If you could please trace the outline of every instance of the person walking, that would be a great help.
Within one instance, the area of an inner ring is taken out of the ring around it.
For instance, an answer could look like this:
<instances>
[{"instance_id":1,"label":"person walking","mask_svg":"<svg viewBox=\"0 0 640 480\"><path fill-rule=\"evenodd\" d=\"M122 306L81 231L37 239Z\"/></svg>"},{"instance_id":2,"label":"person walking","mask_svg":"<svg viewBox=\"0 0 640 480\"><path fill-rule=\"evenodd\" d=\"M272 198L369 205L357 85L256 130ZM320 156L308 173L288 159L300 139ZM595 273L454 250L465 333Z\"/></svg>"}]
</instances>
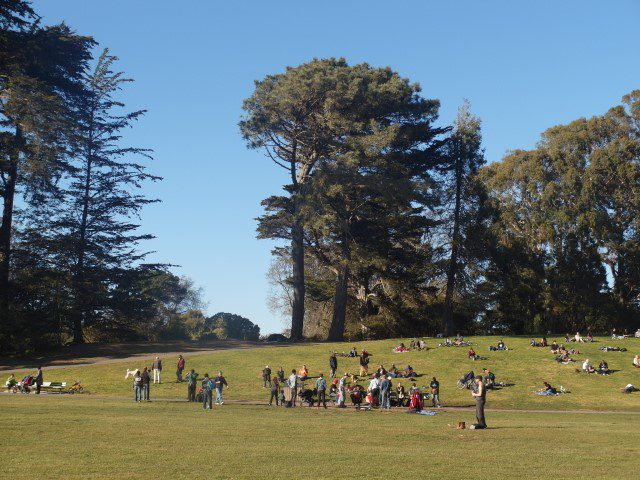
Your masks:
<instances>
[{"instance_id":1,"label":"person walking","mask_svg":"<svg viewBox=\"0 0 640 480\"><path fill-rule=\"evenodd\" d=\"M219 371L217 376L214 378L213 383L216 390L216 405L220 405L224 404L222 394L224 385L229 388L227 381L224 376L222 371Z\"/></svg>"},{"instance_id":2,"label":"person walking","mask_svg":"<svg viewBox=\"0 0 640 480\"><path fill-rule=\"evenodd\" d=\"M270 387L271 383L271 370L269 366L270 365L265 365L265 367L262 372L263 384L263 388L267 388L268 384Z\"/></svg>"},{"instance_id":3,"label":"person walking","mask_svg":"<svg viewBox=\"0 0 640 480\"><path fill-rule=\"evenodd\" d=\"M203 409L212 409L212 397L213 383L209 377L208 373L205 373L204 377L201 384L203 392Z\"/></svg>"},{"instance_id":4,"label":"person walking","mask_svg":"<svg viewBox=\"0 0 640 480\"><path fill-rule=\"evenodd\" d=\"M43 376L42 367L38 366L37 371L35 378L36 392L36 394L40 394L41 389L43 382Z\"/></svg>"},{"instance_id":5,"label":"person walking","mask_svg":"<svg viewBox=\"0 0 640 480\"><path fill-rule=\"evenodd\" d=\"M134 373L133 380L134 400L137 402L141 402L143 398L143 388L142 377L138 368Z\"/></svg>"},{"instance_id":6,"label":"person walking","mask_svg":"<svg viewBox=\"0 0 640 480\"><path fill-rule=\"evenodd\" d=\"M162 363L159 357L157 355L152 365L153 373L153 383L157 383L159 384L161 383L161 379Z\"/></svg>"},{"instance_id":7,"label":"person walking","mask_svg":"<svg viewBox=\"0 0 640 480\"><path fill-rule=\"evenodd\" d=\"M292 373L291 374L287 380L287 385L291 390L292 399L291 400L291 407L295 407L296 403L298 378L295 369L292 369Z\"/></svg>"},{"instance_id":8,"label":"person walking","mask_svg":"<svg viewBox=\"0 0 640 480\"><path fill-rule=\"evenodd\" d=\"M177 378L177 383L181 383L183 381L182 376L183 371L185 367L185 360L182 355L178 355L177 368L176 374Z\"/></svg>"},{"instance_id":9,"label":"person walking","mask_svg":"<svg viewBox=\"0 0 640 480\"><path fill-rule=\"evenodd\" d=\"M270 394L269 405L271 406L274 399L275 399L276 405L277 407L279 404L279 399L278 401L279 391L279 382L278 377L274 376L271 381L270 388Z\"/></svg>"},{"instance_id":10,"label":"person walking","mask_svg":"<svg viewBox=\"0 0 640 480\"><path fill-rule=\"evenodd\" d=\"M327 385L326 381L323 376L323 373L320 373L318 378L316 381L316 385L318 400L317 407L319 409L321 401L325 409L327 409L326 400L326 393Z\"/></svg>"},{"instance_id":11,"label":"person walking","mask_svg":"<svg viewBox=\"0 0 640 480\"><path fill-rule=\"evenodd\" d=\"M390 396L392 385L391 381L388 379L386 375L382 375L380 384L381 404L381 409L390 409Z\"/></svg>"},{"instance_id":12,"label":"person walking","mask_svg":"<svg viewBox=\"0 0 640 480\"><path fill-rule=\"evenodd\" d=\"M188 383L188 402L196 402L196 387L198 375L192 368L189 373L185 377L185 379Z\"/></svg>"},{"instance_id":13,"label":"person walking","mask_svg":"<svg viewBox=\"0 0 640 480\"><path fill-rule=\"evenodd\" d=\"M486 388L483 381L483 377L479 375L475 377L476 389L472 391L472 396L475 397L476 403L476 414L477 424L473 426L476 429L483 429L487 428L484 411L486 400Z\"/></svg>"},{"instance_id":14,"label":"person walking","mask_svg":"<svg viewBox=\"0 0 640 480\"><path fill-rule=\"evenodd\" d=\"M335 378L337 369L338 367L337 355L335 351L331 354L331 355L329 359L330 373L330 378Z\"/></svg>"},{"instance_id":15,"label":"person walking","mask_svg":"<svg viewBox=\"0 0 640 480\"><path fill-rule=\"evenodd\" d=\"M432 406L439 408L441 407L439 400L439 383L436 378L437 377L433 377L431 382L430 384L432 400Z\"/></svg>"},{"instance_id":16,"label":"person walking","mask_svg":"<svg viewBox=\"0 0 640 480\"><path fill-rule=\"evenodd\" d=\"M150 385L151 381L148 369L145 365L141 374L142 382L142 400L150 401Z\"/></svg>"},{"instance_id":17,"label":"person walking","mask_svg":"<svg viewBox=\"0 0 640 480\"><path fill-rule=\"evenodd\" d=\"M360 368L359 373L360 376L366 376L368 373L369 355L367 351L363 349L359 359Z\"/></svg>"}]
</instances>

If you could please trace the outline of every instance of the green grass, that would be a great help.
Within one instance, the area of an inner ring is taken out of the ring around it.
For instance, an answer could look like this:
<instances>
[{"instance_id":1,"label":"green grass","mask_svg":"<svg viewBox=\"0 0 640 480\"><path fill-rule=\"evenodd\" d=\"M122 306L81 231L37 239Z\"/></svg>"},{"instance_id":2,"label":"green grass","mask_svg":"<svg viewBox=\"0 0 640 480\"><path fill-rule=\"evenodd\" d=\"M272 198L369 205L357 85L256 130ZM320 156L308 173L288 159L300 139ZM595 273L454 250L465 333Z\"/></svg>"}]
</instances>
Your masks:
<instances>
[{"instance_id":1,"label":"green grass","mask_svg":"<svg viewBox=\"0 0 640 480\"><path fill-rule=\"evenodd\" d=\"M566 472L572 478L629 478L637 467L640 415L604 414L530 414L510 412L497 412L487 415L491 429L484 431L457 430L452 426L458 421L472 422L473 412L443 412L434 417L400 413L271 408L267 406L227 405L205 412L198 405L159 401L148 404L137 404L119 399L61 396L4 396L1 401L0 428L3 432L4 478L172 479L245 478L263 479L342 478L514 478L545 478L544 472Z\"/></svg>"},{"instance_id":2,"label":"green grass","mask_svg":"<svg viewBox=\"0 0 640 480\"><path fill-rule=\"evenodd\" d=\"M488 406L495 408L518 409L578 409L626 411L640 409L640 394L625 395L619 391L628 382L640 387L640 370L632 367L633 356L640 351L640 340L613 341L608 338L599 338L594 343L576 345L583 355L575 355L576 363L569 365L557 364L548 348L533 348L528 346L529 338L504 338L510 351L489 353L488 346L499 341L494 337L473 337L476 352L487 359L474 362L466 358L467 347L436 348L437 340L427 340L428 351L414 351L402 354L393 353L392 349L400 340L375 341L355 344L359 349L365 346L373 355L370 366L370 371L382 363L388 369L392 363L403 369L409 362L421 376L416 382L427 385L432 376L437 376L441 384L441 399L444 405L466 405L473 403L468 391L455 388L456 380L464 373L472 369L479 373L484 366L491 369L500 381L515 384L489 394ZM352 345L345 343L266 348L249 350L226 350L194 356L186 356L187 368L194 368L202 375L206 372L213 374L222 368L231 388L224 394L228 401L268 401L268 392L261 387L261 369L268 363L274 372L281 364L287 372L306 363L313 377L319 372L328 373L328 357L331 350L348 351ZM135 360L118 363L45 370L45 380L70 382L78 378L92 394L117 397L132 396L131 379L124 381L124 374L127 368L150 366L152 361ZM164 384L152 387L152 397L158 399L181 399L186 397L186 384L175 384L175 359L164 357ZM578 372L585 357L596 363L605 358L614 374L606 376ZM532 394L546 380L556 387L562 385L572 393L555 397L540 397ZM358 372L358 359L339 358L339 372ZM628 352L602 352L597 348L604 345L613 345L627 348ZM408 386L408 379L397 379L402 382Z\"/></svg>"},{"instance_id":3,"label":"green grass","mask_svg":"<svg viewBox=\"0 0 640 480\"><path fill-rule=\"evenodd\" d=\"M640 393L624 395L618 389L629 382L640 386L640 370L630 366L634 354L640 350L640 340L612 341L606 337L595 343L576 346L584 353L576 356L577 363L570 366L556 364L547 349L528 347L529 338L505 338L509 352L489 352L487 346L497 342L497 337L474 338L476 351L488 360L472 362L466 358L467 348L433 348L426 352L391 353L398 340L357 343L373 353L371 367L411 364L421 376L418 384L426 384L433 374L441 380L441 400L446 407L473 404L469 391L455 388L456 379L464 372L486 366L496 373L498 380L516 384L488 394L488 408L542 410L607 410L619 413L578 413L495 411L487 413L488 431L455 430L457 421L474 422L473 410L441 411L434 417L379 411L288 409L239 402L266 402L268 395L261 385L261 370L266 362L275 370L281 365L287 370L307 364L312 375L328 371L328 355L332 349L348 351L352 344L326 344L215 352L187 357L187 367L212 374L222 368L232 388L225 393L227 404L206 412L197 404L185 403L186 385L173 383L174 358L165 358L164 384L152 388L152 403L135 404L132 400L131 379L124 381L125 369L152 363L142 360L45 370L45 380L82 381L90 395L0 395L0 425L6 478L174 479L227 478L281 479L392 478L544 478L549 472L574 478L628 478L637 465L637 447L640 437ZM616 373L607 377L574 372L586 355L594 364L605 358ZM572 393L555 397L538 397L531 393L545 381L568 388ZM357 372L357 359L339 358L339 371ZM597 348L608 343L627 348L628 352L601 352ZM436 340L428 340L428 347L436 347Z\"/></svg>"}]
</instances>

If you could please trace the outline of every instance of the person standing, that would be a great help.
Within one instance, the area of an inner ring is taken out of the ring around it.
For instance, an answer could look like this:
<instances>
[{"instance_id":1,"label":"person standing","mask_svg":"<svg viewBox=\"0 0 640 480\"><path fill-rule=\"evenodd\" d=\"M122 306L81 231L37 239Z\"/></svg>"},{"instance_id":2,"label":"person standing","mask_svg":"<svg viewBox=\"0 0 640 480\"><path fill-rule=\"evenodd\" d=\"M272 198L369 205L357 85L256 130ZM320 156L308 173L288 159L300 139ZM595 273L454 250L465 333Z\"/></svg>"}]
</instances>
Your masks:
<instances>
[{"instance_id":1,"label":"person standing","mask_svg":"<svg viewBox=\"0 0 640 480\"><path fill-rule=\"evenodd\" d=\"M212 396L213 384L209 377L208 373L205 373L204 377L201 384L203 392L203 409L212 409Z\"/></svg>"},{"instance_id":2,"label":"person standing","mask_svg":"<svg viewBox=\"0 0 640 480\"><path fill-rule=\"evenodd\" d=\"M142 378L139 370L137 368L134 374L133 378L134 400L138 402L142 401L143 397L143 393L142 388L143 390Z\"/></svg>"},{"instance_id":3,"label":"person standing","mask_svg":"<svg viewBox=\"0 0 640 480\"><path fill-rule=\"evenodd\" d=\"M285 382L285 372L282 366L280 366L278 371L277 374L278 380L280 384L284 384Z\"/></svg>"},{"instance_id":4,"label":"person standing","mask_svg":"<svg viewBox=\"0 0 640 480\"><path fill-rule=\"evenodd\" d=\"M159 357L157 355L152 366L154 376L154 380L153 383L161 383L161 379L162 363Z\"/></svg>"},{"instance_id":5,"label":"person standing","mask_svg":"<svg viewBox=\"0 0 640 480\"><path fill-rule=\"evenodd\" d=\"M323 373L320 373L318 378L316 381L316 385L318 400L317 408L319 409L321 401L325 409L327 409L326 400L326 393L327 385L326 381L323 376Z\"/></svg>"},{"instance_id":6,"label":"person standing","mask_svg":"<svg viewBox=\"0 0 640 480\"><path fill-rule=\"evenodd\" d=\"M391 381L388 379L386 375L382 375L380 384L381 404L381 409L390 409L390 396L392 385Z\"/></svg>"},{"instance_id":7,"label":"person standing","mask_svg":"<svg viewBox=\"0 0 640 480\"><path fill-rule=\"evenodd\" d=\"M483 381L483 377L479 375L475 377L476 389L472 391L472 396L475 397L476 403L476 415L477 423L474 427L477 429L483 429L487 428L485 418L484 411L486 400L486 388Z\"/></svg>"},{"instance_id":8,"label":"person standing","mask_svg":"<svg viewBox=\"0 0 640 480\"><path fill-rule=\"evenodd\" d=\"M279 382L278 377L274 376L271 381L270 390L270 394L269 405L271 406L274 399L275 399L276 405L277 407L279 404L279 399L278 401L279 391Z\"/></svg>"},{"instance_id":9,"label":"person standing","mask_svg":"<svg viewBox=\"0 0 640 480\"><path fill-rule=\"evenodd\" d=\"M37 371L35 378L36 392L36 394L40 394L41 389L43 382L43 376L42 367L38 366Z\"/></svg>"},{"instance_id":10,"label":"person standing","mask_svg":"<svg viewBox=\"0 0 640 480\"><path fill-rule=\"evenodd\" d=\"M287 380L287 385L291 390L292 399L291 400L291 406L295 408L297 393L297 386L298 378L295 369L292 369L292 373L291 374Z\"/></svg>"},{"instance_id":11,"label":"person standing","mask_svg":"<svg viewBox=\"0 0 640 480\"><path fill-rule=\"evenodd\" d=\"M263 384L263 388L267 388L268 383L270 387L271 381L271 370L269 366L270 365L265 365L265 367L262 372Z\"/></svg>"},{"instance_id":12,"label":"person standing","mask_svg":"<svg viewBox=\"0 0 640 480\"><path fill-rule=\"evenodd\" d=\"M441 407L439 400L439 383L436 378L437 377L433 377L431 382L430 384L432 400L432 406L439 408Z\"/></svg>"},{"instance_id":13,"label":"person standing","mask_svg":"<svg viewBox=\"0 0 640 480\"><path fill-rule=\"evenodd\" d=\"M182 355L178 355L177 368L176 374L177 378L177 383L181 383L183 381L182 378L182 374L185 367L185 360Z\"/></svg>"},{"instance_id":14,"label":"person standing","mask_svg":"<svg viewBox=\"0 0 640 480\"><path fill-rule=\"evenodd\" d=\"M368 352L367 351L363 349L359 359L360 368L359 375L362 376L366 376L368 372L369 356Z\"/></svg>"},{"instance_id":15,"label":"person standing","mask_svg":"<svg viewBox=\"0 0 640 480\"><path fill-rule=\"evenodd\" d=\"M196 402L196 387L198 375L192 368L191 371L184 377L188 383L188 402Z\"/></svg>"},{"instance_id":16,"label":"person standing","mask_svg":"<svg viewBox=\"0 0 640 480\"><path fill-rule=\"evenodd\" d=\"M224 376L222 371L219 371L217 376L214 379L213 383L216 390L216 405L220 405L224 404L222 395L223 387L225 386L229 389L228 384Z\"/></svg>"},{"instance_id":17,"label":"person standing","mask_svg":"<svg viewBox=\"0 0 640 480\"><path fill-rule=\"evenodd\" d=\"M338 365L336 352L334 351L331 355L329 359L330 373L330 378L335 378Z\"/></svg>"},{"instance_id":18,"label":"person standing","mask_svg":"<svg viewBox=\"0 0 640 480\"><path fill-rule=\"evenodd\" d=\"M150 383L151 381L148 369L145 365L141 374L142 382L142 399L146 401L150 401Z\"/></svg>"},{"instance_id":19,"label":"person standing","mask_svg":"<svg viewBox=\"0 0 640 480\"><path fill-rule=\"evenodd\" d=\"M340 380L338 386L338 408L346 408L346 382L348 377L348 373L344 373L344 374Z\"/></svg>"}]
</instances>

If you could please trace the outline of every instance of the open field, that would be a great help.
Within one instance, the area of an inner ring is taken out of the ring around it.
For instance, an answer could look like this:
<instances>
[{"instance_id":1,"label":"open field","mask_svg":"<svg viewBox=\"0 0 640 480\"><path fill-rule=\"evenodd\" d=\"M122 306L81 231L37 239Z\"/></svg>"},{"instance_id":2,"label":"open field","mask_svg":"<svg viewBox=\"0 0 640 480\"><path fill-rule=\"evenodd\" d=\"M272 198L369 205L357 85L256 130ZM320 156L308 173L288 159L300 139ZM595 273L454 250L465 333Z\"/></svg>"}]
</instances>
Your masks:
<instances>
[{"instance_id":1,"label":"open field","mask_svg":"<svg viewBox=\"0 0 640 480\"><path fill-rule=\"evenodd\" d=\"M476 352L487 359L474 362L466 358L467 348L441 348L397 354L390 351L400 340L357 343L373 354L370 367L411 364L421 376L417 383L426 385L433 374L440 379L443 406L463 406L473 404L469 392L455 388L455 380L466 371L488 367L497 374L497 380L515 384L488 394L487 408L530 411L488 411L486 431L455 430L457 421L474 422L473 409L440 410L436 416L408 415L399 410L366 412L347 410L286 409L258 404L268 399L267 391L261 387L260 372L266 362L275 370L281 365L287 370L307 364L313 377L320 371L328 373L328 356L331 350L348 351L352 344L322 344L246 350L223 350L186 356L187 366L202 374L222 369L232 388L225 392L226 404L205 412L199 404L184 403L186 384L174 384L174 358L165 357L164 384L151 387L152 403L135 404L132 399L131 380L123 380L126 369L151 364L138 358L121 362L45 369L45 380L81 381L90 393L82 395L0 395L0 424L4 459L12 465L9 478L114 478L131 479L268 478L277 479L365 477L376 478L431 476L438 478L545 478L548 472L570 472L571 478L632 478L637 470L640 435L640 393L622 394L618 389L627 383L640 384L640 370L631 366L632 357L640 348L640 341L599 338L596 343L576 345L583 353L574 365L558 365L546 348L530 348L526 338L505 338L509 352L489 352L487 346L498 342L496 337L474 338ZM575 372L586 355L594 364L605 358L615 373L606 377ZM572 393L555 397L539 397L531 394L545 380L565 387ZM357 359L339 358L339 371L357 371ZM627 352L599 352L601 345L625 346ZM438 341L430 339L426 345L434 348Z\"/></svg>"}]
</instances>

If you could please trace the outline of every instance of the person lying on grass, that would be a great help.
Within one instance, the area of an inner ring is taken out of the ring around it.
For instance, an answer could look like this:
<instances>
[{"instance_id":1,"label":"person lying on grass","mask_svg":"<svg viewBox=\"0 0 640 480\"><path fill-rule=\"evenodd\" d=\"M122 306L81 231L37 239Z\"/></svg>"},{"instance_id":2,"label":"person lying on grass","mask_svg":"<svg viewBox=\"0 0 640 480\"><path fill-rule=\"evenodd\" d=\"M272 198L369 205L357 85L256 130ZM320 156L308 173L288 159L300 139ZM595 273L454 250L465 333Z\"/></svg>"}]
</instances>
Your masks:
<instances>
[{"instance_id":1,"label":"person lying on grass","mask_svg":"<svg viewBox=\"0 0 640 480\"><path fill-rule=\"evenodd\" d=\"M582 366L582 370L587 373L596 373L596 369L591 366L589 359L585 359Z\"/></svg>"},{"instance_id":2,"label":"person lying on grass","mask_svg":"<svg viewBox=\"0 0 640 480\"><path fill-rule=\"evenodd\" d=\"M624 393L631 393L637 391L639 391L639 389L635 388L632 384L628 384L620 390Z\"/></svg>"},{"instance_id":3,"label":"person lying on grass","mask_svg":"<svg viewBox=\"0 0 640 480\"><path fill-rule=\"evenodd\" d=\"M569 357L569 356L566 350L561 355L555 358L556 361L560 363L566 364L570 363L575 362L575 360Z\"/></svg>"},{"instance_id":4,"label":"person lying on grass","mask_svg":"<svg viewBox=\"0 0 640 480\"><path fill-rule=\"evenodd\" d=\"M555 395L558 393L556 389L557 388L552 387L547 381L543 382L543 388L535 393L539 395Z\"/></svg>"},{"instance_id":5,"label":"person lying on grass","mask_svg":"<svg viewBox=\"0 0 640 480\"><path fill-rule=\"evenodd\" d=\"M388 376L392 378L396 378L399 376L399 372L395 364L394 365L393 363L388 372Z\"/></svg>"}]
</instances>

